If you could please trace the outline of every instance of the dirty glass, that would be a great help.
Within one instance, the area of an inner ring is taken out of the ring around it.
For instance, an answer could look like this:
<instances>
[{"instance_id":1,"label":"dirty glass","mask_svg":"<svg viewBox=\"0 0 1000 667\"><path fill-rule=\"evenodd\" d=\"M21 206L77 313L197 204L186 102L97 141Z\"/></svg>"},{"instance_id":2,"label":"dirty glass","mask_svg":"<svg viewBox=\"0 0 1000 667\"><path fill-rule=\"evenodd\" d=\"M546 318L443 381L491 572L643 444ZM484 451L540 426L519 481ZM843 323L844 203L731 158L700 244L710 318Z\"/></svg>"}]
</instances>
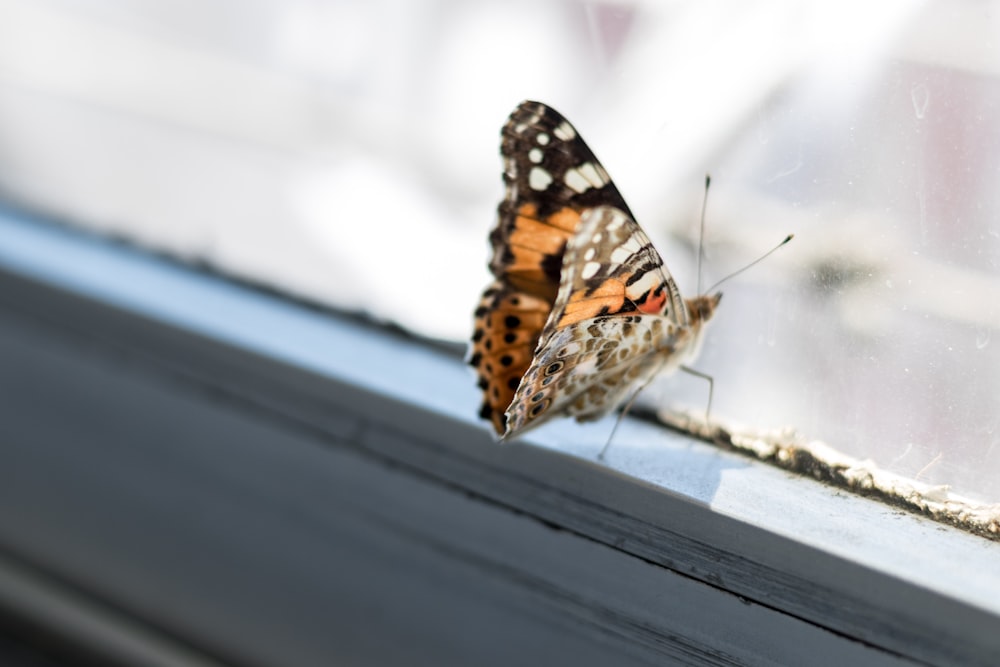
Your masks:
<instances>
[{"instance_id":1,"label":"dirty glass","mask_svg":"<svg viewBox=\"0 0 1000 667\"><path fill-rule=\"evenodd\" d=\"M901 474L995 502L1000 496L1000 332L1000 5L993 2L506 2L201 0L197 2L4 0L0 2L0 195L6 203L341 309L366 312L431 337L458 341L468 336L473 305L487 278L487 237L501 192L498 131L506 116L521 99L544 100L568 117L595 150L688 297L697 291L698 224L705 173L714 176L707 209L703 286L748 263L792 232L796 241L722 287L725 295L695 368L715 377L715 413L762 427L788 427ZM659 381L643 399L696 407L705 403L704 385L694 377Z\"/></svg>"}]
</instances>

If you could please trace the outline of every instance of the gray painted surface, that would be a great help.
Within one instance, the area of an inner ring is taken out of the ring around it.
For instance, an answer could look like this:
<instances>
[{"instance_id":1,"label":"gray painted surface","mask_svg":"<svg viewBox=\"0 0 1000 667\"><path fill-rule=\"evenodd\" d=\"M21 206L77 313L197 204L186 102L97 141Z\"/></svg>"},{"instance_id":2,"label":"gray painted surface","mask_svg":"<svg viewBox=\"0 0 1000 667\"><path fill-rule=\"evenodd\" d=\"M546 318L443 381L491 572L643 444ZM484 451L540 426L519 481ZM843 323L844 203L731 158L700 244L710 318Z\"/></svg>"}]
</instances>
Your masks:
<instances>
[{"instance_id":1,"label":"gray painted surface","mask_svg":"<svg viewBox=\"0 0 1000 667\"><path fill-rule=\"evenodd\" d=\"M456 360L391 334L310 312L135 257L130 270L157 272L158 286L142 303L149 320L103 304L133 305L110 293L138 282L100 263L104 292L70 279L62 283L101 297L96 303L9 273L0 274L0 388L5 417L0 424L0 544L7 559L99 602L158 636L203 655L244 664L498 664L516 661L588 664L911 664L990 664L998 653L995 546L715 450L632 424L623 431L657 449L619 450L623 468L648 458L646 482L594 463L591 454L604 443L575 438L573 426L562 432L570 445L497 447L465 413L472 381ZM176 303L165 293L173 273L191 289ZM212 322L182 322L183 302ZM101 247L119 260L131 253ZM199 280L210 294L197 302Z\"/></svg>"},{"instance_id":2,"label":"gray painted surface","mask_svg":"<svg viewBox=\"0 0 1000 667\"><path fill-rule=\"evenodd\" d=\"M663 660L710 664L799 664L818 653L821 664L864 661L873 664L904 664L832 633L596 542L343 446L337 437L311 433L244 404L208 395L178 378L161 375L146 365L6 311L0 318L0 396L9 417L0 426L5 464L0 493L0 534L5 552L224 662L269 665L382 664L507 664L525 661L547 664L660 664Z\"/></svg>"}]
</instances>

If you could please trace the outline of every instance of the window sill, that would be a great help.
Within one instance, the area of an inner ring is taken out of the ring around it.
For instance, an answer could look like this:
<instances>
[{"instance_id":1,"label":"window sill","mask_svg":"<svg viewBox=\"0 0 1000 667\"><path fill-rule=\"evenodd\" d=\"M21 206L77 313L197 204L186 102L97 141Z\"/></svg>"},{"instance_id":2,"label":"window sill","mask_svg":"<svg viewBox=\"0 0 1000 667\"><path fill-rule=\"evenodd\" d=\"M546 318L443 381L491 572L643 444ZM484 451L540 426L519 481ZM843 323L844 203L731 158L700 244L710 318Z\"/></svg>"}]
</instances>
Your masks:
<instances>
[{"instance_id":1,"label":"window sill","mask_svg":"<svg viewBox=\"0 0 1000 667\"><path fill-rule=\"evenodd\" d=\"M595 460L608 429L558 422L525 443L498 446L477 420L473 377L455 356L387 330L323 313L74 232L0 214L0 348L9 413L0 432L13 477L0 490L0 555L140 623L160 638L233 663L325 664L335 657L363 662L506 664L525 655L580 664L684 662L760 664L993 664L1000 651L1000 577L996 575L999 545L627 418L603 465ZM0 576L0 607L25 609L4 585Z\"/></svg>"}]
</instances>

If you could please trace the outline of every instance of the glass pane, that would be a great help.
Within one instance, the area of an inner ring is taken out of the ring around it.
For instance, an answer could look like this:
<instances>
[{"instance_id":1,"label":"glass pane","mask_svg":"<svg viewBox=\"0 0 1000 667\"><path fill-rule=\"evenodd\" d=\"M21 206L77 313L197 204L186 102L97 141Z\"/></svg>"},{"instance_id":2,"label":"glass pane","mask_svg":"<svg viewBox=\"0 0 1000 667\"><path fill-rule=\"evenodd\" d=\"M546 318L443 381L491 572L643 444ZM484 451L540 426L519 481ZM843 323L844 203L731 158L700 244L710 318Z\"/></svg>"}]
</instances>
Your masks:
<instances>
[{"instance_id":1,"label":"glass pane","mask_svg":"<svg viewBox=\"0 0 1000 667\"><path fill-rule=\"evenodd\" d=\"M992 501L999 499L1000 231L1000 4L988 2L570 2L294 1L4 0L0 4L0 187L5 201L339 308L365 311L430 336L464 341L479 293L487 281L488 236L501 192L498 128L522 98L544 100L568 116L600 158L688 297L697 293L698 223L704 174L711 171L703 285L748 263L793 231L796 241L729 283L696 368L715 377L715 414L762 426L786 426L903 474ZM703 408L705 383L677 376L655 384L644 399Z\"/></svg>"}]
</instances>

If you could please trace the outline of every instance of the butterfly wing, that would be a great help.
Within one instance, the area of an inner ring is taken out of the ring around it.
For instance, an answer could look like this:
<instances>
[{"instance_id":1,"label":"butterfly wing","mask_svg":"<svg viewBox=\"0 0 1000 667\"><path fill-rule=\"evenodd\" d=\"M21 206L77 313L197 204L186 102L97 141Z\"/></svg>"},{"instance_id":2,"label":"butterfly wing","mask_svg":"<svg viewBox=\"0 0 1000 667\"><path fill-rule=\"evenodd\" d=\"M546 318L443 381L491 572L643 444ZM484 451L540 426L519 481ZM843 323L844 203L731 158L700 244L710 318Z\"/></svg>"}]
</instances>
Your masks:
<instances>
[{"instance_id":1,"label":"butterfly wing","mask_svg":"<svg viewBox=\"0 0 1000 667\"><path fill-rule=\"evenodd\" d=\"M583 213L597 206L610 206L627 213L629 209L600 163L573 127L561 114L540 102L525 101L515 109L501 130L501 151L505 192L498 210L498 222L490 236L493 252L490 267L495 279L484 292L476 312L469 362L477 369L479 387L484 391L480 415L491 420L498 435L506 432L505 413L528 366L558 293L567 243L576 235Z\"/></svg>"},{"instance_id":2,"label":"butterfly wing","mask_svg":"<svg viewBox=\"0 0 1000 667\"><path fill-rule=\"evenodd\" d=\"M675 368L685 361L701 327L690 327L690 312L652 243L627 212L611 207L599 207L584 214L579 228L567 247L556 301L543 330L531 364L524 374L508 410L506 438L514 437L556 415L571 415L583 420L599 418L619 405L633 387L667 366Z\"/></svg>"},{"instance_id":3,"label":"butterfly wing","mask_svg":"<svg viewBox=\"0 0 1000 667\"><path fill-rule=\"evenodd\" d=\"M551 310L551 304L547 301L515 289L500 280L495 280L484 292L475 314L475 326L470 353L469 363L478 370L478 385L483 392L483 402L480 409L480 417L491 420L497 433L502 434L506 428L504 411L509 404L525 371L531 363L537 344L538 336Z\"/></svg>"},{"instance_id":4,"label":"butterfly wing","mask_svg":"<svg viewBox=\"0 0 1000 667\"><path fill-rule=\"evenodd\" d=\"M604 316L575 323L558 330L535 353L532 364L523 377L507 413L507 430L503 436L504 440L520 436L530 429L556 416L574 416L580 421L598 419L622 403L633 389L660 370L659 353L662 347L657 343L666 336L666 319L660 316L632 315Z\"/></svg>"},{"instance_id":5,"label":"butterfly wing","mask_svg":"<svg viewBox=\"0 0 1000 667\"><path fill-rule=\"evenodd\" d=\"M572 125L558 112L539 102L525 101L515 109L501 130L501 151L505 192L498 211L498 223L490 237L494 253L489 267L496 277L527 293L553 301L560 281L563 254L568 240L574 235L583 211L606 204L628 212L627 205L600 163Z\"/></svg>"},{"instance_id":6,"label":"butterfly wing","mask_svg":"<svg viewBox=\"0 0 1000 667\"><path fill-rule=\"evenodd\" d=\"M567 247L559 289L554 307L541 336L543 342L556 330L581 321L607 315L621 315L632 313L663 316L680 326L688 325L689 314L676 284L664 266L663 261L649 239L629 213L613 207L601 206L586 212L576 234Z\"/></svg>"}]
</instances>

